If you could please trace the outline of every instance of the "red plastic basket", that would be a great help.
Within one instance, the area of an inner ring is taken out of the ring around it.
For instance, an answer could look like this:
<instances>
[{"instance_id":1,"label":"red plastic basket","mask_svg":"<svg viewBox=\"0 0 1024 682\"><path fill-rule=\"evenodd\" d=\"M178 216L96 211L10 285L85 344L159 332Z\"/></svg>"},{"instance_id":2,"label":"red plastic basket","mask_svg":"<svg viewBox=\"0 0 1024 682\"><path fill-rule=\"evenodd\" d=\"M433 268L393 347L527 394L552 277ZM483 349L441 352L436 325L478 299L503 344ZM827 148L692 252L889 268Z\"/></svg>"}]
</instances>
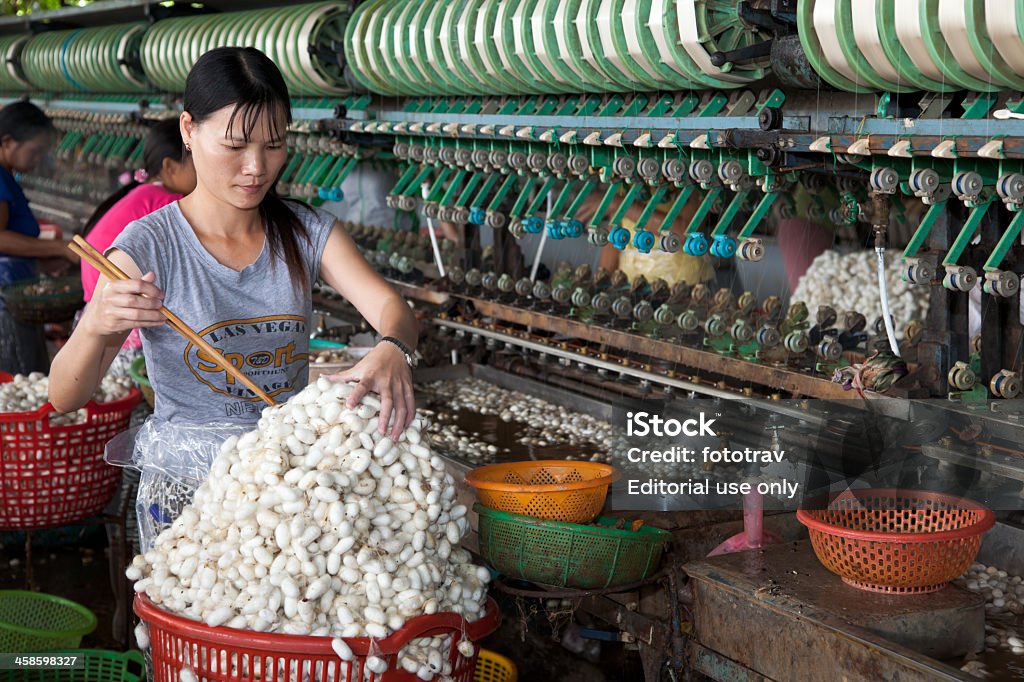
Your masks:
<instances>
[{"instance_id":1,"label":"red plastic basket","mask_svg":"<svg viewBox=\"0 0 1024 682\"><path fill-rule=\"evenodd\" d=\"M128 428L132 410L141 401L141 392L133 388L127 397L101 405L90 401L85 407L87 417L83 424L60 426L50 425L50 414L56 410L48 403L33 412L0 413L0 530L28 530L69 524L100 512L116 492L120 469L103 461L104 447L112 437ZM0 372L0 383L10 382L12 376Z\"/></svg>"},{"instance_id":2,"label":"red plastic basket","mask_svg":"<svg viewBox=\"0 0 1024 682\"><path fill-rule=\"evenodd\" d=\"M135 596L135 612L149 627L154 682L178 682L181 669L186 662L200 681L208 682L302 682L306 680L321 682L412 682L421 679L397 666L396 655L407 643L416 638L449 634L453 635L448 659L452 665L451 679L457 682L473 682L479 646L471 657L461 656L456 645L463 636L475 642L495 631L500 623L500 614L494 599L488 598L485 616L470 623L454 612L413 617L400 629L385 639L345 638L355 657L346 667L331 648L331 638L263 633L224 627L214 627L159 609L143 594ZM379 676L364 670L364 664L371 651L371 642L375 653L389 662L388 670Z\"/></svg>"},{"instance_id":3,"label":"red plastic basket","mask_svg":"<svg viewBox=\"0 0 1024 682\"><path fill-rule=\"evenodd\" d=\"M796 516L808 529L814 551L824 566L841 577L844 582L861 589L892 594L919 594L938 590L965 572L979 552L982 535L996 523L993 512L971 500L935 492L891 489L844 491L821 509L800 509Z\"/></svg>"}]
</instances>

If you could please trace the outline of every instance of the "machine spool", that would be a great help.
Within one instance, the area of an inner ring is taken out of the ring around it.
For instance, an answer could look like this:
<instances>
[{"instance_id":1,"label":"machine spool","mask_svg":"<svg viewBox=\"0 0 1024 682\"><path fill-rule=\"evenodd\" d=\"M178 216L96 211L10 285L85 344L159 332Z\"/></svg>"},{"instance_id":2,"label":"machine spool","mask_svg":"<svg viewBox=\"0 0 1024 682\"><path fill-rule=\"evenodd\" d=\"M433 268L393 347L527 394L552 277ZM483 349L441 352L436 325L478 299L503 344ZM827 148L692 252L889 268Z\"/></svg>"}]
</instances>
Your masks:
<instances>
[{"instance_id":1,"label":"machine spool","mask_svg":"<svg viewBox=\"0 0 1024 682\"><path fill-rule=\"evenodd\" d=\"M805 53L813 69L827 82L838 89L856 93L866 93L872 90L864 84L859 84L836 69L825 59L822 44L822 39L816 31L815 22L815 14L816 0L802 0L798 6L797 18L798 22L798 34Z\"/></svg>"},{"instance_id":2,"label":"machine spool","mask_svg":"<svg viewBox=\"0 0 1024 682\"><path fill-rule=\"evenodd\" d=\"M733 324L730 330L730 335L734 342L740 344L749 343L755 336L755 332L753 328L747 320L741 318L736 320Z\"/></svg>"},{"instance_id":3,"label":"machine spool","mask_svg":"<svg viewBox=\"0 0 1024 682\"><path fill-rule=\"evenodd\" d=\"M975 78L962 69L956 60L942 32L939 17L939 0L905 0L895 4L895 15L898 34L902 43L916 65L928 76L936 80L951 82L962 88L983 92L999 90L1000 84Z\"/></svg>"},{"instance_id":4,"label":"machine spool","mask_svg":"<svg viewBox=\"0 0 1024 682\"><path fill-rule=\"evenodd\" d=\"M1019 2L1008 2L1004 0L985 0L985 16L989 37L1003 59L1011 69L1018 73L1024 73L1024 32L1022 28L1024 24L1024 6Z\"/></svg>"},{"instance_id":5,"label":"machine spool","mask_svg":"<svg viewBox=\"0 0 1024 682\"><path fill-rule=\"evenodd\" d=\"M104 27L46 32L19 44L21 68L26 81L34 88L54 92L144 92L150 89L142 73L134 69L146 23L132 23ZM13 73L14 65L8 64L5 72L9 75ZM11 44L5 51L14 51L15 45Z\"/></svg>"},{"instance_id":6,"label":"machine spool","mask_svg":"<svg viewBox=\"0 0 1024 682\"><path fill-rule=\"evenodd\" d=\"M814 15L815 27L821 39L824 54L834 68L851 80L858 83L866 83L875 89L895 92L900 90L900 78L886 78L874 67L872 62L865 55L858 40L858 29L863 22L854 22L852 4L851 0L816 0ZM878 55L868 40L865 44L873 58ZM884 70L885 63L875 57L874 62L882 64ZM860 11L856 14L870 15L869 12Z\"/></svg>"},{"instance_id":7,"label":"machine spool","mask_svg":"<svg viewBox=\"0 0 1024 682\"><path fill-rule=\"evenodd\" d=\"M467 93L478 94L481 82L479 78L472 70L469 64L461 59L459 51L459 26L458 21L465 9L466 0L456 0L449 3L441 17L440 30L438 41L441 53L449 71L459 82Z\"/></svg>"},{"instance_id":8,"label":"machine spool","mask_svg":"<svg viewBox=\"0 0 1024 682\"><path fill-rule=\"evenodd\" d=\"M676 320L676 326L681 330L685 332L693 332L699 327L699 317L693 310L688 310L679 314Z\"/></svg>"},{"instance_id":9,"label":"machine spool","mask_svg":"<svg viewBox=\"0 0 1024 682\"><path fill-rule=\"evenodd\" d=\"M988 387L995 396L1005 399L1015 399L1020 395L1022 387L1021 378L1018 374L1004 369L992 377Z\"/></svg>"},{"instance_id":10,"label":"machine spool","mask_svg":"<svg viewBox=\"0 0 1024 682\"><path fill-rule=\"evenodd\" d=\"M777 328L769 325L765 325L756 333L756 340L758 344L765 348L772 348L778 345L781 341L781 334Z\"/></svg>"},{"instance_id":11,"label":"machine spool","mask_svg":"<svg viewBox=\"0 0 1024 682\"><path fill-rule=\"evenodd\" d=\"M335 53L333 46L342 43L346 35L354 38L361 27L351 26L346 33L347 16L342 3L324 2L291 7L164 20L155 24L145 32L140 50L144 72L155 85L166 91L182 92L188 72L200 54L213 48L232 45L253 46L265 52L280 68L291 93L295 95L341 94L346 93L341 64L324 60L316 55ZM344 40L347 47L351 47L352 40ZM346 53L355 54L356 50L347 49Z\"/></svg>"},{"instance_id":12,"label":"machine spool","mask_svg":"<svg viewBox=\"0 0 1024 682\"><path fill-rule=\"evenodd\" d=\"M620 70L607 56L606 49L614 55L614 48L611 43L610 34L605 30L605 42L602 42L601 23L607 24L611 21L610 10L601 16L602 0L581 0L574 27L566 26L568 32L577 34L584 68L596 74L600 74L616 85L616 90L629 92L637 90L630 75Z\"/></svg>"},{"instance_id":13,"label":"machine spool","mask_svg":"<svg viewBox=\"0 0 1024 682\"><path fill-rule=\"evenodd\" d=\"M541 12L546 8L546 4L537 0L521 0L513 19L516 53L541 80L551 93L571 93L580 91L572 81L564 78L562 72L555 67L556 58L548 51L547 45L557 41L547 39L544 33L552 30L552 21Z\"/></svg>"},{"instance_id":14,"label":"machine spool","mask_svg":"<svg viewBox=\"0 0 1024 682\"><path fill-rule=\"evenodd\" d=\"M961 361L957 361L949 371L947 377L948 382L951 387L960 391L967 391L974 387L977 381L976 373L965 363Z\"/></svg>"},{"instance_id":15,"label":"machine spool","mask_svg":"<svg viewBox=\"0 0 1024 682\"><path fill-rule=\"evenodd\" d=\"M882 50L901 78L914 88L934 92L946 92L957 89L955 85L944 80L930 78L919 69L900 41L896 28L895 3L890 0L874 0L874 11L873 15L874 25L880 40ZM854 21L865 17L858 13L854 13Z\"/></svg>"},{"instance_id":16,"label":"machine spool","mask_svg":"<svg viewBox=\"0 0 1024 682\"><path fill-rule=\"evenodd\" d=\"M636 23L640 13L638 6L639 0L601 0L598 17L599 31L606 56L621 71L631 76L642 87L637 89L658 90L662 82L661 77L642 49ZM645 33L650 29L644 29Z\"/></svg>"},{"instance_id":17,"label":"machine spool","mask_svg":"<svg viewBox=\"0 0 1024 682\"><path fill-rule=\"evenodd\" d=\"M564 32L559 29L565 22L564 3L557 0L538 0L530 17L530 30L538 58L555 79L566 86L569 92L590 92L595 90L594 86L585 78L584 74L575 70L572 60L564 58Z\"/></svg>"},{"instance_id":18,"label":"machine spool","mask_svg":"<svg viewBox=\"0 0 1024 682\"><path fill-rule=\"evenodd\" d=\"M989 37L985 17L985 7L984 0L938 0L938 22L947 44L957 63L964 72L983 82L1019 90L1024 89L1024 75L1016 73L1002 58Z\"/></svg>"}]
</instances>

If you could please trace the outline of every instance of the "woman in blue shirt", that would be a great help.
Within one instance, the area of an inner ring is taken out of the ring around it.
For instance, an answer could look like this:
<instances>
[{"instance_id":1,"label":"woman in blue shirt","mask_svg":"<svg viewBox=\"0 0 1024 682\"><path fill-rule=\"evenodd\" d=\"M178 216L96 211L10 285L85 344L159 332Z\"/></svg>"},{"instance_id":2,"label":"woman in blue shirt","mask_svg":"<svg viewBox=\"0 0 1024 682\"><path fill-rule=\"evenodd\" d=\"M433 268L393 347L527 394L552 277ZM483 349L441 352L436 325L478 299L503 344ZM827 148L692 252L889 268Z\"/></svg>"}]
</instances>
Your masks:
<instances>
[{"instance_id":1,"label":"woman in blue shirt","mask_svg":"<svg viewBox=\"0 0 1024 682\"><path fill-rule=\"evenodd\" d=\"M77 257L68 250L64 240L39 240L40 227L30 210L27 200L15 178L15 174L30 172L38 166L53 141L54 131L52 123L42 110L27 101L10 103L0 111L0 290L13 282L33 277L37 271L37 258L62 258L77 264ZM46 369L47 364L43 337L39 327L21 324L11 317L0 293L0 371L14 374Z\"/></svg>"}]
</instances>

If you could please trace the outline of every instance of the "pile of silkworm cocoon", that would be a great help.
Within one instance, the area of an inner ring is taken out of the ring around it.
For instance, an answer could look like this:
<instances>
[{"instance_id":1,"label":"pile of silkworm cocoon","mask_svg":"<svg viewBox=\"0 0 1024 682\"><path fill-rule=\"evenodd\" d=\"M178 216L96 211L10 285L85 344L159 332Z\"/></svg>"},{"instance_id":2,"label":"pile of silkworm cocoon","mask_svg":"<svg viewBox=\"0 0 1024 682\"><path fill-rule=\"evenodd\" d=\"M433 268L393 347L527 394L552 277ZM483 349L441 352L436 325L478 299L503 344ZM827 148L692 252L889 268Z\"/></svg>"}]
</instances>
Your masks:
<instances>
[{"instance_id":1,"label":"pile of silkworm cocoon","mask_svg":"<svg viewBox=\"0 0 1024 682\"><path fill-rule=\"evenodd\" d=\"M0 384L0 413L23 412L35 411L48 402L48 375L37 372L26 375L19 374L14 376L12 381ZM99 387L92 397L93 401L100 403L110 402L123 398L129 394L133 385L130 377L106 375L102 380ZM85 409L65 414L51 413L50 419L52 425L67 425L84 423L87 417Z\"/></svg>"},{"instance_id":2,"label":"pile of silkworm cocoon","mask_svg":"<svg viewBox=\"0 0 1024 682\"><path fill-rule=\"evenodd\" d=\"M456 487L443 462L420 438L421 422L416 419L396 441L378 432L379 398L368 394L354 410L344 404L353 386L321 378L285 403L265 409L254 431L226 440L191 505L156 539L154 549L134 558L126 573L136 589L168 611L216 626L286 634L333 637L332 646L343 662L354 657L343 638L368 637L379 640L402 628L408 619L424 614L455 611L471 623L484 614L489 570L475 564L458 543L469 527L466 507L455 503ZM425 680L451 675L450 636L414 639L398 654L397 665ZM364 665L368 675L382 673L389 665L383 656L369 655ZM474 645L465 638L455 643L461 656L473 656ZM141 647L149 640L144 626L135 632Z\"/></svg>"},{"instance_id":3,"label":"pile of silkworm cocoon","mask_svg":"<svg viewBox=\"0 0 1024 682\"><path fill-rule=\"evenodd\" d=\"M839 314L850 309L863 314L870 324L882 314L878 285L876 254L874 250L860 250L844 255L830 249L818 256L800 279L790 302L804 301L813 319L820 305L832 306ZM903 329L911 320L923 320L927 314L929 290L928 286L915 286L903 281L901 277L905 267L901 265L901 253L889 249L886 254L886 280L890 311L894 319L897 335L902 336Z\"/></svg>"}]
</instances>

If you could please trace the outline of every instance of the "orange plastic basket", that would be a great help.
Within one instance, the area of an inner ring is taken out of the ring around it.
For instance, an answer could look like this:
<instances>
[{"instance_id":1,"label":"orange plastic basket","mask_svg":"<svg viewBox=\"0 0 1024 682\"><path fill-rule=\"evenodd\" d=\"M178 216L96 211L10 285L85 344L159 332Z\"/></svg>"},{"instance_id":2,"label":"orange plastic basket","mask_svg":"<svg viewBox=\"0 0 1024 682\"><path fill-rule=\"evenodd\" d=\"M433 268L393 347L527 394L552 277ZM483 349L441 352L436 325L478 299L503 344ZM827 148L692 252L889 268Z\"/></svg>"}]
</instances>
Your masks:
<instances>
[{"instance_id":1,"label":"orange plastic basket","mask_svg":"<svg viewBox=\"0 0 1024 682\"><path fill-rule=\"evenodd\" d=\"M891 489L845 491L821 509L799 509L796 516L808 529L814 551L824 566L841 577L848 584L861 589L892 594L919 594L938 590L965 572L979 552L982 535L995 524L994 513L974 501L935 492Z\"/></svg>"},{"instance_id":2,"label":"orange plastic basket","mask_svg":"<svg viewBox=\"0 0 1024 682\"><path fill-rule=\"evenodd\" d=\"M85 405L86 421L81 424L55 426L49 421L54 408L48 403L32 412L0 413L0 530L24 530L65 525L99 513L114 495L121 472L118 467L107 464L103 459L105 445L111 438L129 427L132 409L143 399L138 389L132 389L129 395L119 400L101 404L90 402ZM11 376L0 372L0 383L10 382Z\"/></svg>"},{"instance_id":3,"label":"orange plastic basket","mask_svg":"<svg viewBox=\"0 0 1024 682\"><path fill-rule=\"evenodd\" d=\"M577 523L588 523L598 516L604 504L609 485L621 475L611 465L581 461L539 460L488 465L470 471L466 476L466 483L476 489L480 503L492 509L541 519Z\"/></svg>"},{"instance_id":4,"label":"orange plastic basket","mask_svg":"<svg viewBox=\"0 0 1024 682\"><path fill-rule=\"evenodd\" d=\"M475 642L494 632L500 623L500 615L496 602L489 597L484 617L469 623L458 614L449 612L418 616L409 620L403 627L384 639L345 638L355 657L346 666L332 649L330 637L300 636L250 631L224 627L209 627L203 623L170 613L155 606L144 594L135 596L134 609L140 619L148 625L151 644L153 682L179 682L181 669L186 665L204 682L348 682L418 682L421 678L398 667L396 656L409 641L421 637L452 634L452 643L448 655L453 671L450 677L454 682L473 682L478 650L469 658L458 653L457 643L463 636ZM364 669L366 659L372 652L388 661L388 670L379 676Z\"/></svg>"}]
</instances>

